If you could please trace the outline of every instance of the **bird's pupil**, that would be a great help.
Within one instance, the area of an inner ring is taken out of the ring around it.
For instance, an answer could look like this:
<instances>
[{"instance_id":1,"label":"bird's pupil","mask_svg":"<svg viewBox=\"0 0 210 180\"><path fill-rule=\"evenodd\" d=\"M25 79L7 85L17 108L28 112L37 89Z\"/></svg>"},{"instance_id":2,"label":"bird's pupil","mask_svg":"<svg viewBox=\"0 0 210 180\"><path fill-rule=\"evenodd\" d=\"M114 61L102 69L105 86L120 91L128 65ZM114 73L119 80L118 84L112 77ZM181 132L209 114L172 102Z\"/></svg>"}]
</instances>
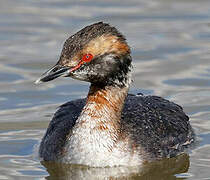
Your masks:
<instances>
[{"instance_id":1,"label":"bird's pupil","mask_svg":"<svg viewBox=\"0 0 210 180\"><path fill-rule=\"evenodd\" d=\"M92 54L86 54L82 57L82 61L86 62L90 62L91 61L93 57Z\"/></svg>"}]
</instances>

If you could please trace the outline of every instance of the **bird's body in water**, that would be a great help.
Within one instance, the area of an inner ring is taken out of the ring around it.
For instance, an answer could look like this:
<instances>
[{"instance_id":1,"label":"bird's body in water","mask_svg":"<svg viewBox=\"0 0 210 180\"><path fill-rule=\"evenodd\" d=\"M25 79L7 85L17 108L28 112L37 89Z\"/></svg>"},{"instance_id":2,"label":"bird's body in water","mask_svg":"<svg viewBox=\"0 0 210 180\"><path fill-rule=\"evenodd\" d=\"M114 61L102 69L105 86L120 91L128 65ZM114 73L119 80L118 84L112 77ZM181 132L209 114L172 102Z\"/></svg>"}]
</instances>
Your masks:
<instances>
[{"instance_id":1,"label":"bird's body in water","mask_svg":"<svg viewBox=\"0 0 210 180\"><path fill-rule=\"evenodd\" d=\"M67 39L65 43L59 60L57 64L43 75L37 82L46 82L61 76L70 77L91 83L90 89L87 98L75 100L62 105L55 114L41 142L39 152L40 157L46 161L55 161L74 164L86 165L95 167L116 166L122 165L127 166L132 166L141 165L143 162L173 157L185 151L194 141L194 134L189 121L188 117L180 106L174 103L157 96L127 95L131 81L132 59L130 55L130 49L123 35L115 28L105 23L100 22L86 27Z\"/></svg>"}]
</instances>

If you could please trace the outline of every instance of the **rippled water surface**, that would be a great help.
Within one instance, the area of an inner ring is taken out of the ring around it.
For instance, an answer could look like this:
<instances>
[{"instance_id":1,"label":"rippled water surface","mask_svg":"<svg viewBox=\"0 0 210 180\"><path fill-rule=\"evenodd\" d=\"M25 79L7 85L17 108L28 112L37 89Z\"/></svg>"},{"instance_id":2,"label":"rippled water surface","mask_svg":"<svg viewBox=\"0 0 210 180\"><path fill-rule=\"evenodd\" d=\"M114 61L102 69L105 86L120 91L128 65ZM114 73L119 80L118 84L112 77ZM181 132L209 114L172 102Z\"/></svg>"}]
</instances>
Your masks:
<instances>
[{"instance_id":1,"label":"rippled water surface","mask_svg":"<svg viewBox=\"0 0 210 180\"><path fill-rule=\"evenodd\" d=\"M121 0L114 1L104 0L93 1L47 0L1 0L0 5L0 179L59 179L59 177L63 179L141 179L210 179L210 55L210 0L184 0L180 1L164 0L148 1L134 0L127 1ZM199 139L199 143L189 156L181 156L174 159L148 164L140 169L130 168L89 168L77 166L62 166L58 164L41 164L37 156L37 146L53 114L58 106L67 101L85 96L88 89L87 83L65 78L61 78L45 84L35 85L34 81L47 69L57 61L64 41L68 36L85 26L98 21L104 21L116 26L127 38L128 42L132 48L132 55L134 62L134 81L130 91L134 93L140 92L162 96L183 106L186 113L190 116L192 125Z\"/></svg>"}]
</instances>

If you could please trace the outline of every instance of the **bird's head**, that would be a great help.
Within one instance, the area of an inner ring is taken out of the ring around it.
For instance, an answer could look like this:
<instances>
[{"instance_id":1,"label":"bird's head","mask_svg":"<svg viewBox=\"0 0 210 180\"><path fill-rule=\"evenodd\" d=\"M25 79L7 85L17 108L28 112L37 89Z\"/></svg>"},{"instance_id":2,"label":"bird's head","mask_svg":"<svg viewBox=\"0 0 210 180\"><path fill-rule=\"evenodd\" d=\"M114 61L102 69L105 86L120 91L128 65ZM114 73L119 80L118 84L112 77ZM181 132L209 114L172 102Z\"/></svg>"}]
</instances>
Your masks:
<instances>
[{"instance_id":1,"label":"bird's head","mask_svg":"<svg viewBox=\"0 0 210 180\"><path fill-rule=\"evenodd\" d=\"M35 83L46 82L54 79L60 76L69 77L89 82L93 84L100 85L117 85L121 86L126 84L128 80L127 74L130 72L131 64L130 49L126 42L126 40L122 34L118 32L116 28L102 22L99 22L86 27L81 30L67 39L63 47L60 58L56 65L54 66L41 76Z\"/></svg>"}]
</instances>

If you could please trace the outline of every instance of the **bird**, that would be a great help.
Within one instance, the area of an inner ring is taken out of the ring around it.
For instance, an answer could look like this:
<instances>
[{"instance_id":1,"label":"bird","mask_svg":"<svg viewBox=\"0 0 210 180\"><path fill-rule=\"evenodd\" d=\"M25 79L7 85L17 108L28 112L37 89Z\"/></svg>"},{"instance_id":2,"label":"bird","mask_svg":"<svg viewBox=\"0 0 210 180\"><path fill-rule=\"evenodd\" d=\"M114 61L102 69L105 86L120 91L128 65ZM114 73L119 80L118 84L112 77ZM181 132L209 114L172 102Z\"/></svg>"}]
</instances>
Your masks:
<instances>
[{"instance_id":1,"label":"bird","mask_svg":"<svg viewBox=\"0 0 210 180\"><path fill-rule=\"evenodd\" d=\"M146 162L157 161L166 158L171 158L186 152L195 141L195 135L188 116L184 112L182 107L170 101L158 96L152 95L144 95L140 93L136 95L128 93L132 78L131 74L133 68L132 63L131 50L124 35L120 32L115 27L103 22L98 22L87 26L68 38L65 42L58 62L38 79L37 78L36 83L47 82L59 77L69 77L79 80L89 82L90 86L87 97L70 101L60 106L50 122L45 134L41 141L39 148L39 157L44 161L53 161L62 163L83 165L93 167L134 166L139 166Z\"/></svg>"}]
</instances>

